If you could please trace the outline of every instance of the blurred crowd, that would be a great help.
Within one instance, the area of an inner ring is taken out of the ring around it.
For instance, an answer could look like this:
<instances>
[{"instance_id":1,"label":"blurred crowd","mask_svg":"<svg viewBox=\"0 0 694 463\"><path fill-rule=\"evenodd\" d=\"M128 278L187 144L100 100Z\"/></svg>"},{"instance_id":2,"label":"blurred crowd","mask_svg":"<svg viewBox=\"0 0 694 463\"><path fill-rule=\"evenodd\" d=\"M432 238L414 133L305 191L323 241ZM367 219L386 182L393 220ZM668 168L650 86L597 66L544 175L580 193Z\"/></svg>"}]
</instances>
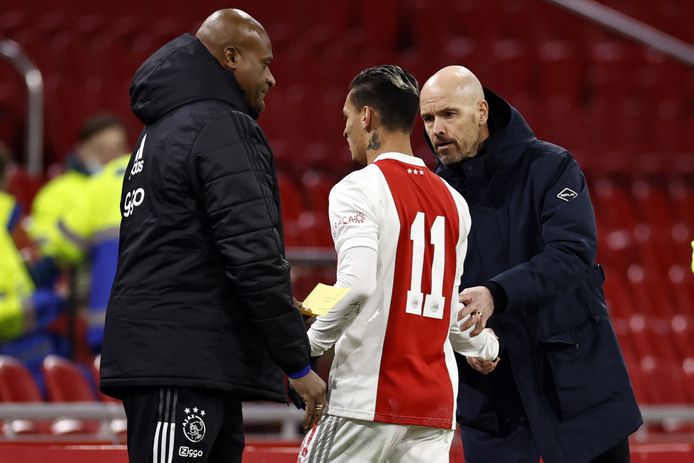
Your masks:
<instances>
[{"instance_id":1,"label":"blurred crowd","mask_svg":"<svg viewBox=\"0 0 694 463\"><path fill-rule=\"evenodd\" d=\"M55 354L87 361L100 353L106 306L116 269L120 215L119 205L122 181L129 157L127 128L118 117L107 113L91 115L82 125L73 148L62 165L36 195L29 210L24 210L6 188L7 172L11 165L12 153L0 142L0 240L0 354L18 358L28 367L40 388L44 389L41 366L46 355Z\"/></svg>"}]
</instances>

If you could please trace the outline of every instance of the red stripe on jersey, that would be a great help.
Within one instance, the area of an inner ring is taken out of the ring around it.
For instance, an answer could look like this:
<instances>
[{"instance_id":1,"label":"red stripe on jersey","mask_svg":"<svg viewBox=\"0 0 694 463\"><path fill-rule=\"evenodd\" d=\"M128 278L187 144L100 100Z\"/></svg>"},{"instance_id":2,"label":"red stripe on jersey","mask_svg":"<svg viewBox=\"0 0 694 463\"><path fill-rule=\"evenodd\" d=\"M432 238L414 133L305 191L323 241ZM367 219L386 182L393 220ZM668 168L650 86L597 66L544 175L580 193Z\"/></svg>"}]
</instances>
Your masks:
<instances>
[{"instance_id":1,"label":"red stripe on jersey","mask_svg":"<svg viewBox=\"0 0 694 463\"><path fill-rule=\"evenodd\" d=\"M399 216L400 226L395 263L392 297L382 353L374 419L379 422L446 428L451 428L454 402L453 390L443 348L449 333L456 266L458 259L456 248L459 236L459 217L456 204L449 190L440 178L425 167L420 167L390 159L376 161L387 182ZM431 242L433 224L438 216L445 218L444 262L443 279L444 314L441 319L407 312L408 292L412 283L413 261L413 242L410 238L412 226L419 212L424 213L424 255L420 291L417 287L414 292L421 292L424 300L431 291L434 246Z\"/></svg>"}]
</instances>

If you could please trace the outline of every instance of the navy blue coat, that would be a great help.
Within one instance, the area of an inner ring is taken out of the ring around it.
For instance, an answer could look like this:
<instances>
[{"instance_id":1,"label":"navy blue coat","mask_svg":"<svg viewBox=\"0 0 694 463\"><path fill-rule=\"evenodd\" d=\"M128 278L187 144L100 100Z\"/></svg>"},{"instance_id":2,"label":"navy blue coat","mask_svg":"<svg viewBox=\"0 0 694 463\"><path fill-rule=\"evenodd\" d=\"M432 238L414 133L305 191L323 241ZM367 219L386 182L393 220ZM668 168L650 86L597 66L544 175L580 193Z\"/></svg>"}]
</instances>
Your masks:
<instances>
[{"instance_id":1,"label":"navy blue coat","mask_svg":"<svg viewBox=\"0 0 694 463\"><path fill-rule=\"evenodd\" d=\"M527 423L546 463L585 463L615 445L639 427L642 422L618 343L607 313L602 286L604 274L596 264L596 230L594 214L585 179L580 168L569 152L560 147L537 139L518 111L492 92L485 90L485 96L490 106L490 136L479 156L454 165L438 165L436 171L464 196L470 207L472 225L461 288L497 284L505 293L488 325L495 330L502 344L501 360L497 369L487 376L479 374L459 358L460 376L458 410L467 458L472 461L518 461L518 456L527 452L527 443L517 438L518 425Z\"/></svg>"}]
</instances>

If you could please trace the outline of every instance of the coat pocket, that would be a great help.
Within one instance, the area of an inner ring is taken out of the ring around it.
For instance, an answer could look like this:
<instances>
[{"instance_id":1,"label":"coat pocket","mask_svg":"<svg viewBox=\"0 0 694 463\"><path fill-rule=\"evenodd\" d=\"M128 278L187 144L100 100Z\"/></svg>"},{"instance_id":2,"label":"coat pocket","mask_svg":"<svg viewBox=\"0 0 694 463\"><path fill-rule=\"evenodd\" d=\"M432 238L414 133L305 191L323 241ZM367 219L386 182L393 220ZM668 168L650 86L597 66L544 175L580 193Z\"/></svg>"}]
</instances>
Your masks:
<instances>
[{"instance_id":1,"label":"coat pocket","mask_svg":"<svg viewBox=\"0 0 694 463\"><path fill-rule=\"evenodd\" d=\"M615 338L608 320L601 318L597 318L568 331L550 336L541 343L550 371L550 375L557 397L562 419L565 421L610 399L619 393L616 374L619 370L618 365L619 356Z\"/></svg>"}]
</instances>

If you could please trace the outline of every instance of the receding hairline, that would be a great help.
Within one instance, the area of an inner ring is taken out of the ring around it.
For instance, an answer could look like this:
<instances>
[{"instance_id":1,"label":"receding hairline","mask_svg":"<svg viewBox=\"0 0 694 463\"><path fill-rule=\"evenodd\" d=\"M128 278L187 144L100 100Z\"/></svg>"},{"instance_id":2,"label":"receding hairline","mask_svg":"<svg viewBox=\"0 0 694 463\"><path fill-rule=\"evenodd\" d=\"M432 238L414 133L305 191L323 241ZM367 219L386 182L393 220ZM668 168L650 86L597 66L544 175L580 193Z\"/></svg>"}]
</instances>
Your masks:
<instances>
[{"instance_id":1,"label":"receding hairline","mask_svg":"<svg viewBox=\"0 0 694 463\"><path fill-rule=\"evenodd\" d=\"M456 65L442 68L429 78L422 87L420 97L435 89L440 91L443 89L449 90L454 89L458 92L460 96L478 101L484 99L484 91L480 81L470 70L462 66Z\"/></svg>"}]
</instances>

